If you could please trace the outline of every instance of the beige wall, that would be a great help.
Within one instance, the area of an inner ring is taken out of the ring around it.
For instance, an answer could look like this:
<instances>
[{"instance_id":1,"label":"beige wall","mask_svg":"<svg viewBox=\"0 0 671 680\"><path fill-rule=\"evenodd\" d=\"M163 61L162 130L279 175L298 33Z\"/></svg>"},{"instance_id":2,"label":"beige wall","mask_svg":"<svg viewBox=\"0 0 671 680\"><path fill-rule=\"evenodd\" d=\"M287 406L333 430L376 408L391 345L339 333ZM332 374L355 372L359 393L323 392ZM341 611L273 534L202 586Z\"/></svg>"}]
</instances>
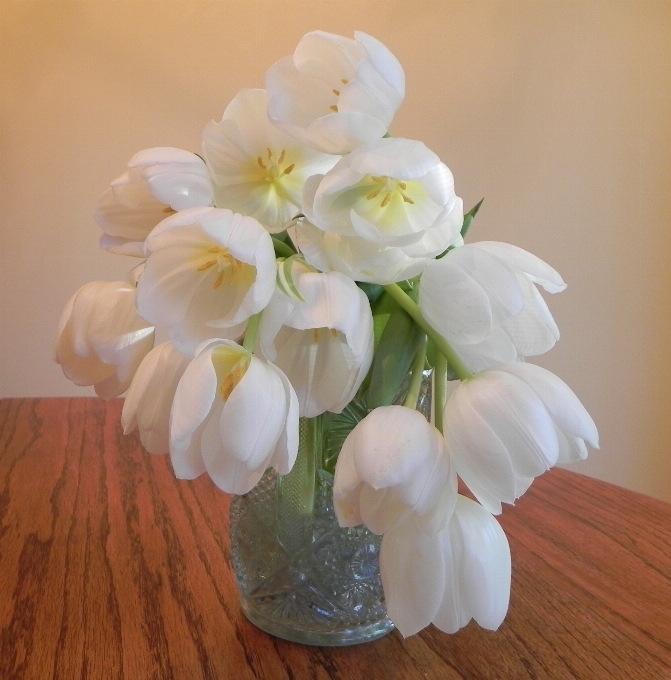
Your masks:
<instances>
[{"instance_id":1,"label":"beige wall","mask_svg":"<svg viewBox=\"0 0 671 680\"><path fill-rule=\"evenodd\" d=\"M164 144L197 151L202 127L220 114L239 88L262 86L264 69L293 49L301 34L317 28L347 35L357 28L377 36L393 50L406 69L408 97L392 129L395 135L421 139L451 167L467 206L487 197L472 238L507 240L542 256L561 272L570 288L549 301L563 335L558 347L538 361L564 378L583 400L601 429L602 449L576 469L671 501L670 325L671 157L671 1L637 1L377 1L153 2L39 2L2 0L0 7L0 324L0 396L79 395L92 393L69 384L50 360L52 338L63 303L88 280L123 278L131 262L97 250L98 229L90 215L97 198L137 150Z\"/></svg>"}]
</instances>

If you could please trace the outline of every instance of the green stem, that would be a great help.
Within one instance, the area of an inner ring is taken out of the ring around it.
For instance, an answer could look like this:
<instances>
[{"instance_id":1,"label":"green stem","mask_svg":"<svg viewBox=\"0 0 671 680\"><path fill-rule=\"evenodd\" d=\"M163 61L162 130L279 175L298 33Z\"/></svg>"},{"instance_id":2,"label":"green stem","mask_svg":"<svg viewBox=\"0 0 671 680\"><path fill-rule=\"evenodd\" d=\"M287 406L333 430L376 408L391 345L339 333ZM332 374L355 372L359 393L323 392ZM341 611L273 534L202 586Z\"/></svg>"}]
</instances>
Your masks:
<instances>
[{"instance_id":1,"label":"green stem","mask_svg":"<svg viewBox=\"0 0 671 680\"><path fill-rule=\"evenodd\" d=\"M276 255L283 257L290 257L296 254L296 252L291 246L276 238L272 237L273 244Z\"/></svg>"},{"instance_id":2,"label":"green stem","mask_svg":"<svg viewBox=\"0 0 671 680\"><path fill-rule=\"evenodd\" d=\"M261 319L262 311L249 318L243 341L243 348L248 351L253 353L255 348L257 336Z\"/></svg>"},{"instance_id":3,"label":"green stem","mask_svg":"<svg viewBox=\"0 0 671 680\"><path fill-rule=\"evenodd\" d=\"M472 379L473 375L467 368L458 355L446 339L430 326L423 316L417 304L396 284L393 283L382 286L385 290L411 317L426 334L432 339L438 350L447 360L447 362L459 379L464 380Z\"/></svg>"},{"instance_id":4,"label":"green stem","mask_svg":"<svg viewBox=\"0 0 671 680\"><path fill-rule=\"evenodd\" d=\"M416 409L422 382L425 362L426 361L427 339L425 334L414 358L411 370L411 379L407 395L404 402L404 406L409 408Z\"/></svg>"},{"instance_id":5,"label":"green stem","mask_svg":"<svg viewBox=\"0 0 671 680\"><path fill-rule=\"evenodd\" d=\"M447 361L442 353L437 352L434 361L434 387L433 391L434 413L434 426L444 435L444 425L443 418L446 401L447 365Z\"/></svg>"}]
</instances>

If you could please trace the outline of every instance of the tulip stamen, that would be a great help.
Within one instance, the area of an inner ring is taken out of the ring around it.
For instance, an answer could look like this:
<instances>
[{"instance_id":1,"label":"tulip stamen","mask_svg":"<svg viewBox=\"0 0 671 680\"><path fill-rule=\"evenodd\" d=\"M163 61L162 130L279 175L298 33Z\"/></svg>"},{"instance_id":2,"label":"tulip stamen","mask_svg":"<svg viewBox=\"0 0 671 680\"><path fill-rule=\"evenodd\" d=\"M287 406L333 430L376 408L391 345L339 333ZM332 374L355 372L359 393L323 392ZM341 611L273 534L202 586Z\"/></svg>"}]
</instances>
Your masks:
<instances>
[{"instance_id":1,"label":"tulip stamen","mask_svg":"<svg viewBox=\"0 0 671 680\"><path fill-rule=\"evenodd\" d=\"M176 213L178 211L176 211L172 208L169 206L168 206L164 208L162 212L167 215L172 215Z\"/></svg>"},{"instance_id":2,"label":"tulip stamen","mask_svg":"<svg viewBox=\"0 0 671 680\"><path fill-rule=\"evenodd\" d=\"M330 332L333 337L336 338L338 333L337 329L330 329Z\"/></svg>"},{"instance_id":3,"label":"tulip stamen","mask_svg":"<svg viewBox=\"0 0 671 680\"><path fill-rule=\"evenodd\" d=\"M342 78L341 81L341 83L345 84L345 85L349 83L349 80L344 78Z\"/></svg>"},{"instance_id":4,"label":"tulip stamen","mask_svg":"<svg viewBox=\"0 0 671 680\"><path fill-rule=\"evenodd\" d=\"M295 167L295 164L291 164L284 169L282 173L283 175L287 175L291 173Z\"/></svg>"},{"instance_id":5,"label":"tulip stamen","mask_svg":"<svg viewBox=\"0 0 671 680\"><path fill-rule=\"evenodd\" d=\"M278 164L282 164L284 160L285 156L285 149L282 149L281 153L278 159Z\"/></svg>"},{"instance_id":6,"label":"tulip stamen","mask_svg":"<svg viewBox=\"0 0 671 680\"><path fill-rule=\"evenodd\" d=\"M372 192L366 196L366 198L367 200L371 200L375 198L381 193L382 189L381 188L374 191Z\"/></svg>"},{"instance_id":7,"label":"tulip stamen","mask_svg":"<svg viewBox=\"0 0 671 680\"><path fill-rule=\"evenodd\" d=\"M337 113L338 112L338 108L337 105L332 105L328 108L332 111Z\"/></svg>"},{"instance_id":8,"label":"tulip stamen","mask_svg":"<svg viewBox=\"0 0 671 680\"><path fill-rule=\"evenodd\" d=\"M257 157L257 162L260 167L265 170L267 170L267 167L260 156Z\"/></svg>"},{"instance_id":9,"label":"tulip stamen","mask_svg":"<svg viewBox=\"0 0 671 680\"><path fill-rule=\"evenodd\" d=\"M197 268L197 271L205 271L217 264L217 260L210 260L205 263Z\"/></svg>"},{"instance_id":10,"label":"tulip stamen","mask_svg":"<svg viewBox=\"0 0 671 680\"><path fill-rule=\"evenodd\" d=\"M404 194L402 192L401 195L403 199L403 201L410 204L414 204L415 203L414 200L413 200Z\"/></svg>"},{"instance_id":11,"label":"tulip stamen","mask_svg":"<svg viewBox=\"0 0 671 680\"><path fill-rule=\"evenodd\" d=\"M340 91L336 89L333 89L332 91L336 96L340 96Z\"/></svg>"},{"instance_id":12,"label":"tulip stamen","mask_svg":"<svg viewBox=\"0 0 671 680\"><path fill-rule=\"evenodd\" d=\"M319 342L320 333L320 329L316 328L312 331L313 342L314 341L315 343Z\"/></svg>"},{"instance_id":13,"label":"tulip stamen","mask_svg":"<svg viewBox=\"0 0 671 680\"><path fill-rule=\"evenodd\" d=\"M222 285L226 272L226 270L223 270L218 273L212 288L217 289Z\"/></svg>"},{"instance_id":14,"label":"tulip stamen","mask_svg":"<svg viewBox=\"0 0 671 680\"><path fill-rule=\"evenodd\" d=\"M267 150L268 160L272 160L272 150L269 148L265 149Z\"/></svg>"},{"instance_id":15,"label":"tulip stamen","mask_svg":"<svg viewBox=\"0 0 671 680\"><path fill-rule=\"evenodd\" d=\"M387 192L381 204L381 207L385 207L389 204L391 200L392 192Z\"/></svg>"},{"instance_id":16,"label":"tulip stamen","mask_svg":"<svg viewBox=\"0 0 671 680\"><path fill-rule=\"evenodd\" d=\"M223 401L227 400L246 372L248 366L248 362L243 358L236 363L226 376L219 389Z\"/></svg>"}]
</instances>

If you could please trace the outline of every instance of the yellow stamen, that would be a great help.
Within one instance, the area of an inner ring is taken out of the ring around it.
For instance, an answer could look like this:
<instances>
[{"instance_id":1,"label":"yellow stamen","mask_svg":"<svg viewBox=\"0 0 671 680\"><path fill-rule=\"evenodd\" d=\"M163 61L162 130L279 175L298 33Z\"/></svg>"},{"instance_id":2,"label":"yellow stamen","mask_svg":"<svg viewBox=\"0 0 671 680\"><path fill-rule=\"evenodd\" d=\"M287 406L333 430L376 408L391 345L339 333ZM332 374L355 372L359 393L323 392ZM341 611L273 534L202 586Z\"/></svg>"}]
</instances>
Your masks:
<instances>
[{"instance_id":1,"label":"yellow stamen","mask_svg":"<svg viewBox=\"0 0 671 680\"><path fill-rule=\"evenodd\" d=\"M162 212L165 214L170 215L174 214L177 212L175 210L168 206L165 208L164 208Z\"/></svg>"},{"instance_id":2,"label":"yellow stamen","mask_svg":"<svg viewBox=\"0 0 671 680\"><path fill-rule=\"evenodd\" d=\"M295 164L291 164L284 169L282 174L290 174L293 170L295 168Z\"/></svg>"},{"instance_id":3,"label":"yellow stamen","mask_svg":"<svg viewBox=\"0 0 671 680\"><path fill-rule=\"evenodd\" d=\"M337 96L341 95L340 94L340 91L335 89L333 89L332 92Z\"/></svg>"},{"instance_id":4,"label":"yellow stamen","mask_svg":"<svg viewBox=\"0 0 671 680\"><path fill-rule=\"evenodd\" d=\"M319 340L320 335L320 331L318 328L314 328L312 333L313 339L313 340L316 344Z\"/></svg>"},{"instance_id":5,"label":"yellow stamen","mask_svg":"<svg viewBox=\"0 0 671 680\"><path fill-rule=\"evenodd\" d=\"M220 246L213 246L207 249L208 254L209 253L218 253L222 250Z\"/></svg>"},{"instance_id":6,"label":"yellow stamen","mask_svg":"<svg viewBox=\"0 0 671 680\"><path fill-rule=\"evenodd\" d=\"M391 192L388 192L383 200L381 204L381 207L386 207L386 205L388 205L391 200Z\"/></svg>"},{"instance_id":7,"label":"yellow stamen","mask_svg":"<svg viewBox=\"0 0 671 680\"><path fill-rule=\"evenodd\" d=\"M266 170L267 168L267 167L260 156L257 157L257 162L262 169Z\"/></svg>"},{"instance_id":8,"label":"yellow stamen","mask_svg":"<svg viewBox=\"0 0 671 680\"><path fill-rule=\"evenodd\" d=\"M373 192L366 196L366 199L369 200L376 198L380 193L381 191L381 189L377 189L377 190Z\"/></svg>"},{"instance_id":9,"label":"yellow stamen","mask_svg":"<svg viewBox=\"0 0 671 680\"><path fill-rule=\"evenodd\" d=\"M404 202L411 204L414 204L414 200L403 194L401 194Z\"/></svg>"},{"instance_id":10,"label":"yellow stamen","mask_svg":"<svg viewBox=\"0 0 671 680\"><path fill-rule=\"evenodd\" d=\"M272 152L270 148L267 148L267 150L268 160L272 160Z\"/></svg>"},{"instance_id":11,"label":"yellow stamen","mask_svg":"<svg viewBox=\"0 0 671 680\"><path fill-rule=\"evenodd\" d=\"M223 270L219 272L219 273L213 284L213 289L218 289L222 284L225 276L226 270Z\"/></svg>"},{"instance_id":12,"label":"yellow stamen","mask_svg":"<svg viewBox=\"0 0 671 680\"><path fill-rule=\"evenodd\" d=\"M344 78L340 81L344 84L348 84L349 82L349 80Z\"/></svg>"},{"instance_id":13,"label":"yellow stamen","mask_svg":"<svg viewBox=\"0 0 671 680\"><path fill-rule=\"evenodd\" d=\"M211 268L212 267L217 264L217 260L210 260L205 263L197 268L197 271L204 271Z\"/></svg>"},{"instance_id":14,"label":"yellow stamen","mask_svg":"<svg viewBox=\"0 0 671 680\"><path fill-rule=\"evenodd\" d=\"M285 149L282 149L281 153L278 159L278 164L282 164L284 160L285 156Z\"/></svg>"},{"instance_id":15,"label":"yellow stamen","mask_svg":"<svg viewBox=\"0 0 671 680\"><path fill-rule=\"evenodd\" d=\"M401 190L406 190L407 186L405 182L398 182L398 186L399 186Z\"/></svg>"},{"instance_id":16,"label":"yellow stamen","mask_svg":"<svg viewBox=\"0 0 671 680\"><path fill-rule=\"evenodd\" d=\"M330 110L334 112L338 112L338 107L335 105L331 105L329 108Z\"/></svg>"},{"instance_id":17,"label":"yellow stamen","mask_svg":"<svg viewBox=\"0 0 671 680\"><path fill-rule=\"evenodd\" d=\"M236 365L228 374L222 383L219 389L223 401L226 401L230 396L232 392L244 375L247 369L247 365Z\"/></svg>"},{"instance_id":18,"label":"yellow stamen","mask_svg":"<svg viewBox=\"0 0 671 680\"><path fill-rule=\"evenodd\" d=\"M373 181L376 183L383 183L385 182L385 178L381 176L379 177L375 176L371 176L372 181Z\"/></svg>"},{"instance_id":19,"label":"yellow stamen","mask_svg":"<svg viewBox=\"0 0 671 680\"><path fill-rule=\"evenodd\" d=\"M336 338L337 336L338 331L335 329L330 329L330 332L333 337Z\"/></svg>"}]
</instances>

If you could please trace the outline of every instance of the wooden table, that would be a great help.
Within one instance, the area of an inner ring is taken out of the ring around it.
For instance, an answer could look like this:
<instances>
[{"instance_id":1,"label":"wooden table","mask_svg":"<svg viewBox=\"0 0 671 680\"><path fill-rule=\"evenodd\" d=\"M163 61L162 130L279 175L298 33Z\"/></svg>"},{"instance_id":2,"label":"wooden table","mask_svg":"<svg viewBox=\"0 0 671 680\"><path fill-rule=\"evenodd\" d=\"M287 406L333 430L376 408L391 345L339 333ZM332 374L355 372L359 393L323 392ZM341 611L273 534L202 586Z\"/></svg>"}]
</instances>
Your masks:
<instances>
[{"instance_id":1,"label":"wooden table","mask_svg":"<svg viewBox=\"0 0 671 680\"><path fill-rule=\"evenodd\" d=\"M485 632L472 623L453 637L431 628L405 641L397 632L370 644L338 649L305 647L275 639L255 629L240 613L231 567L227 525L228 498L204 476L192 483L174 479L168 458L145 454L135 436L123 437L119 424L121 402L86 399L21 399L0 401L0 679L5 680L177 680L262 678L269 680L378 679L507 679L620 678L650 680L671 677L671 505L569 472L554 470L540 478L514 508L506 508L501 520L510 540L513 558L513 587L509 614L498 633Z\"/></svg>"}]
</instances>

